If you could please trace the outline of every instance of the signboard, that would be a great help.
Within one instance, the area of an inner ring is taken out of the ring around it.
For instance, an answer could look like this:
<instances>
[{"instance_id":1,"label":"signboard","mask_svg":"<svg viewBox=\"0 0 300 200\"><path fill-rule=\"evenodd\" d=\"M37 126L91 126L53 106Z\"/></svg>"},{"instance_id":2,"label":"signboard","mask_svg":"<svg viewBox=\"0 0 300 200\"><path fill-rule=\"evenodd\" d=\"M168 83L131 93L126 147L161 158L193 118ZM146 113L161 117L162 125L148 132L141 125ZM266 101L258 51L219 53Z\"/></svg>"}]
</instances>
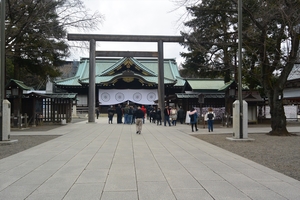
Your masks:
<instances>
[{"instance_id":1,"label":"signboard","mask_svg":"<svg viewBox=\"0 0 300 200\"><path fill-rule=\"evenodd\" d=\"M298 107L296 106L291 105L289 106L284 106L285 115L287 119L297 119L297 113ZM270 108L271 107L267 106L265 108L265 117L268 119L272 118L271 117L270 112Z\"/></svg>"}]
</instances>

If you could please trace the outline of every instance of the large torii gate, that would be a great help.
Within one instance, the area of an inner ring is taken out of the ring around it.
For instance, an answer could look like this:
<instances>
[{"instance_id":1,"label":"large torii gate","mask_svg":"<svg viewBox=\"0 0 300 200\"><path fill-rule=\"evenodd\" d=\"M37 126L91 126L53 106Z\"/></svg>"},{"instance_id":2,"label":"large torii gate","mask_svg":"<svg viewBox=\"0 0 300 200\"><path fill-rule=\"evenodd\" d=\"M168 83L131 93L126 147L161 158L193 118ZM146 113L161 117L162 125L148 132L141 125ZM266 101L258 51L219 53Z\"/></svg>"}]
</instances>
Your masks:
<instances>
[{"instance_id":1,"label":"large torii gate","mask_svg":"<svg viewBox=\"0 0 300 200\"><path fill-rule=\"evenodd\" d=\"M116 35L94 34L68 34L68 40L73 41L90 41L89 64L89 89L88 102L89 106L88 111L88 122L95 122L95 70L96 56L113 57L158 57L158 102L159 106L163 109L164 103L164 97L165 93L164 88L164 68L163 45L164 42L183 42L184 40L182 36L161 36L153 35L155 36L147 35ZM158 42L158 52L141 52L119 51L96 51L96 41L103 41L126 42ZM164 119L164 114L162 111L162 119Z\"/></svg>"}]
</instances>

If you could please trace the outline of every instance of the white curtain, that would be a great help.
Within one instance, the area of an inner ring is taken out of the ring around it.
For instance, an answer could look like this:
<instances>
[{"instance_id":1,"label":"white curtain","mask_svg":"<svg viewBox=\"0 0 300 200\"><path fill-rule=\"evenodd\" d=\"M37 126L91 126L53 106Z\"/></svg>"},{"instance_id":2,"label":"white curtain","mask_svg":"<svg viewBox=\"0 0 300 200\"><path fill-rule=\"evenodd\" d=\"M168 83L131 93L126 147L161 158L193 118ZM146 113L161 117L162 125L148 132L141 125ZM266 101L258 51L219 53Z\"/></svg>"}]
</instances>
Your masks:
<instances>
[{"instance_id":1,"label":"white curtain","mask_svg":"<svg viewBox=\"0 0 300 200\"><path fill-rule=\"evenodd\" d=\"M77 106L87 106L88 105L87 100L87 95L77 95L77 101L78 99L77 104Z\"/></svg>"},{"instance_id":2,"label":"white curtain","mask_svg":"<svg viewBox=\"0 0 300 200\"><path fill-rule=\"evenodd\" d=\"M102 106L103 105L113 105L125 102L126 101L130 101L138 104L147 105L151 105L155 104L154 101L158 99L158 94L157 89L125 89L121 90L115 89L99 89L99 100Z\"/></svg>"}]
</instances>

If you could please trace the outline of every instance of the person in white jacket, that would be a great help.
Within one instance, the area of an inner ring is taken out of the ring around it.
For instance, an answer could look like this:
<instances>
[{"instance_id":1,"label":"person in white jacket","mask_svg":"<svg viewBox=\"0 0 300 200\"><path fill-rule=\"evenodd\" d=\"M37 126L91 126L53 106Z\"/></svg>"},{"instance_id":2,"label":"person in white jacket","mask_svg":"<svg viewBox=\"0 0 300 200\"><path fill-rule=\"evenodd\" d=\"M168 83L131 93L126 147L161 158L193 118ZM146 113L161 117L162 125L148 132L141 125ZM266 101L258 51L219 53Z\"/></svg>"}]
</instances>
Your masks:
<instances>
[{"instance_id":1,"label":"person in white jacket","mask_svg":"<svg viewBox=\"0 0 300 200\"><path fill-rule=\"evenodd\" d=\"M208 125L208 130L209 132L213 132L213 122L215 118L215 115L212 108L210 108L212 107L208 108L208 111L205 115L205 120L207 121Z\"/></svg>"}]
</instances>

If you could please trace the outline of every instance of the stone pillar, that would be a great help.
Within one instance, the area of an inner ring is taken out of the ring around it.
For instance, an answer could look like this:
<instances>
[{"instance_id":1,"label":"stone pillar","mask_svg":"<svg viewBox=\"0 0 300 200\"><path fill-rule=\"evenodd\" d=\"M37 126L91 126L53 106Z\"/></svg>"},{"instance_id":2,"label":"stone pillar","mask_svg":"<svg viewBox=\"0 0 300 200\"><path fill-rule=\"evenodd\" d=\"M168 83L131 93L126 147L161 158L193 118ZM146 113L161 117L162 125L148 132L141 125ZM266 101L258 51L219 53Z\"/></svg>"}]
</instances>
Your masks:
<instances>
[{"instance_id":1,"label":"stone pillar","mask_svg":"<svg viewBox=\"0 0 300 200\"><path fill-rule=\"evenodd\" d=\"M78 117L77 114L77 106L75 105L73 105L72 113L72 117Z\"/></svg>"},{"instance_id":2,"label":"stone pillar","mask_svg":"<svg viewBox=\"0 0 300 200\"><path fill-rule=\"evenodd\" d=\"M5 141L10 140L10 121L11 105L9 101L7 100L3 100L2 107L3 105L3 119L2 136L2 140Z\"/></svg>"}]
</instances>

